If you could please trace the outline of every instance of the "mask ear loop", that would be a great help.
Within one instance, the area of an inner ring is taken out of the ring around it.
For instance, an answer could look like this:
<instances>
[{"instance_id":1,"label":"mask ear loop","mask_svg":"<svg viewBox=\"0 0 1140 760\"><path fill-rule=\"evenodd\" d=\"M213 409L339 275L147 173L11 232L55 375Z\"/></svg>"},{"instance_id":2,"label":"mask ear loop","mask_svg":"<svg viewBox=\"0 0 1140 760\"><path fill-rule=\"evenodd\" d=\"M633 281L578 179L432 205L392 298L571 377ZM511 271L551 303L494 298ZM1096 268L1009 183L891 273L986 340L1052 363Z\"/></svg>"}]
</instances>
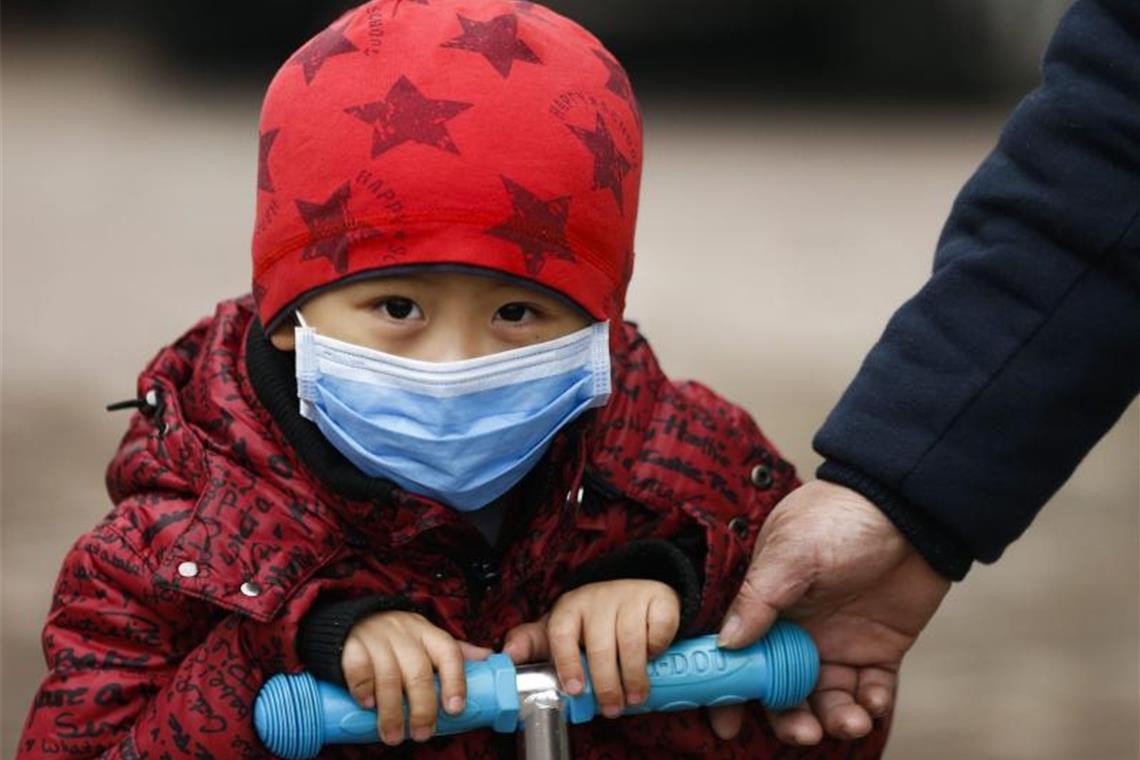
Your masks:
<instances>
[{"instance_id":1,"label":"mask ear loop","mask_svg":"<svg viewBox=\"0 0 1140 760\"><path fill-rule=\"evenodd\" d=\"M295 329L296 340L295 345L295 357L296 375L298 384L299 412L302 417L315 421L315 414L313 403L316 397L316 382L318 375L318 366L315 354L314 335L315 331L310 327L299 309L293 312L298 325Z\"/></svg>"}]
</instances>

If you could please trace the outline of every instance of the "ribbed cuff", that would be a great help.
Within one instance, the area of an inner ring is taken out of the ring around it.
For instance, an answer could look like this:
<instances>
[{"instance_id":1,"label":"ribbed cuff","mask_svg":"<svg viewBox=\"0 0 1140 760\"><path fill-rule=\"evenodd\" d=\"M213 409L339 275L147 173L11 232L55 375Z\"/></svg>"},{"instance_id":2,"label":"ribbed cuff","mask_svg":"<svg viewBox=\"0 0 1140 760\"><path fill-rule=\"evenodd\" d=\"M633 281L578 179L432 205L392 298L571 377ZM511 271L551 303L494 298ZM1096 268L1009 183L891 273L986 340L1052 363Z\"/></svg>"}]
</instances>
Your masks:
<instances>
[{"instance_id":1,"label":"ribbed cuff","mask_svg":"<svg viewBox=\"0 0 1140 760\"><path fill-rule=\"evenodd\" d=\"M353 625L367 616L380 612L397 610L414 611L416 606L404 597L366 596L314 605L300 623L295 646L298 657L312 675L320 680L345 686L341 660L345 642Z\"/></svg>"},{"instance_id":2,"label":"ribbed cuff","mask_svg":"<svg viewBox=\"0 0 1140 760\"><path fill-rule=\"evenodd\" d=\"M625 579L641 579L658 581L668 585L675 590L681 603L681 612L678 633L684 635L700 608L701 598L701 586L699 576L692 562L682 550L668 541L657 539L647 539L633 542L589 562L577 570L566 591L591 583Z\"/></svg>"},{"instance_id":3,"label":"ribbed cuff","mask_svg":"<svg viewBox=\"0 0 1140 760\"><path fill-rule=\"evenodd\" d=\"M895 494L883 485L848 466L833 460L827 460L816 470L818 478L856 491L878 506L936 572L953 581L961 581L971 568L974 558L964 543L935 522L916 507Z\"/></svg>"}]
</instances>

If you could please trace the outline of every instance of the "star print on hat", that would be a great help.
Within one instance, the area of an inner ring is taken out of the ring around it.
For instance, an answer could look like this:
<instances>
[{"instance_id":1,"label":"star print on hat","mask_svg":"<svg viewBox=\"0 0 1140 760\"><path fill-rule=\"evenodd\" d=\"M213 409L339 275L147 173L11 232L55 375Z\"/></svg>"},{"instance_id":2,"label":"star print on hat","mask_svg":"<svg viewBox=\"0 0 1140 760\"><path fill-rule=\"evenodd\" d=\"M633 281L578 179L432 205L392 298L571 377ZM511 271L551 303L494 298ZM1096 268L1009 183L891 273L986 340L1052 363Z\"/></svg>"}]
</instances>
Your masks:
<instances>
[{"instance_id":1,"label":"star print on hat","mask_svg":"<svg viewBox=\"0 0 1140 760\"><path fill-rule=\"evenodd\" d=\"M357 47L344 36L342 28L334 26L327 29L315 37L298 51L289 59L289 63L299 65L303 70L306 83L311 84L327 59L333 56L359 51Z\"/></svg>"},{"instance_id":2,"label":"star print on hat","mask_svg":"<svg viewBox=\"0 0 1140 760\"><path fill-rule=\"evenodd\" d=\"M351 194L351 185L346 182L323 202L315 203L303 200L295 201L298 210L310 232L310 241L301 254L302 261L320 258L328 259L338 273L344 273L347 269L347 253L350 242L357 242L382 235L379 231L355 224L352 219L348 204Z\"/></svg>"},{"instance_id":3,"label":"star print on hat","mask_svg":"<svg viewBox=\"0 0 1140 760\"><path fill-rule=\"evenodd\" d=\"M595 127L592 131L572 125L568 126L594 156L594 189L604 188L611 191L620 211L624 205L624 197L622 184L625 176L631 170L631 164L618 150L600 112L596 118Z\"/></svg>"},{"instance_id":4,"label":"star print on hat","mask_svg":"<svg viewBox=\"0 0 1140 760\"><path fill-rule=\"evenodd\" d=\"M493 18L485 23L459 15L458 18L463 28L462 35L443 44L443 47L461 49L481 54L495 69L504 78L510 74L513 62L517 60L539 64L543 63L517 34L517 15L507 14Z\"/></svg>"},{"instance_id":5,"label":"star print on hat","mask_svg":"<svg viewBox=\"0 0 1140 760\"><path fill-rule=\"evenodd\" d=\"M453 153L459 152L447 131L444 123L470 107L471 103L426 98L406 77L401 76L383 100L348 108L347 112L374 126L372 153L373 158L408 140L434 146Z\"/></svg>"},{"instance_id":6,"label":"star print on hat","mask_svg":"<svg viewBox=\"0 0 1140 760\"><path fill-rule=\"evenodd\" d=\"M268 166L268 157L279 130L272 129L267 132L261 133L259 141L258 180L258 189L273 193L274 188Z\"/></svg>"},{"instance_id":7,"label":"star print on hat","mask_svg":"<svg viewBox=\"0 0 1140 760\"><path fill-rule=\"evenodd\" d=\"M565 236L565 228L571 197L565 196L543 201L525 188L503 176L502 181L511 197L513 213L510 218L488 230L489 234L508 240L518 245L523 255L526 268L531 275L540 273L548 255L565 260L573 260L574 255Z\"/></svg>"},{"instance_id":8,"label":"star print on hat","mask_svg":"<svg viewBox=\"0 0 1140 760\"><path fill-rule=\"evenodd\" d=\"M375 0L351 10L296 51L275 75L264 100L258 141L257 216L252 246L254 291L260 319L270 332L313 293L343 279L383 274L386 268L443 264L489 270L556 290L598 320L620 318L630 274L641 169L641 119L625 71L592 34L543 6L519 0Z\"/></svg>"}]
</instances>

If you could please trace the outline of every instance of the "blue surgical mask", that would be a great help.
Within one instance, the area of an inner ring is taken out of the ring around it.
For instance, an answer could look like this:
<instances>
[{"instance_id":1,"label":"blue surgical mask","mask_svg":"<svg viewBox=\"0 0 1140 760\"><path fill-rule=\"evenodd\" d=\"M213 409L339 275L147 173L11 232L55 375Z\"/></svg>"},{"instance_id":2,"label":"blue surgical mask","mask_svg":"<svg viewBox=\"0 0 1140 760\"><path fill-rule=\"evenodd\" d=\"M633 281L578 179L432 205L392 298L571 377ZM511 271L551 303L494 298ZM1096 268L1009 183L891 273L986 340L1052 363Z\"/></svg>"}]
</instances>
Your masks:
<instances>
[{"instance_id":1,"label":"blue surgical mask","mask_svg":"<svg viewBox=\"0 0 1140 760\"><path fill-rule=\"evenodd\" d=\"M302 326L296 329L296 370L301 415L315 423L327 439L348 459L368 475L390 479L408 491L433 498L463 512L478 510L509 490L535 465L559 430L589 408L606 404L611 389L608 322L595 324L568 335L531 346L460 361L428 362L401 357L321 336L297 314Z\"/></svg>"}]
</instances>

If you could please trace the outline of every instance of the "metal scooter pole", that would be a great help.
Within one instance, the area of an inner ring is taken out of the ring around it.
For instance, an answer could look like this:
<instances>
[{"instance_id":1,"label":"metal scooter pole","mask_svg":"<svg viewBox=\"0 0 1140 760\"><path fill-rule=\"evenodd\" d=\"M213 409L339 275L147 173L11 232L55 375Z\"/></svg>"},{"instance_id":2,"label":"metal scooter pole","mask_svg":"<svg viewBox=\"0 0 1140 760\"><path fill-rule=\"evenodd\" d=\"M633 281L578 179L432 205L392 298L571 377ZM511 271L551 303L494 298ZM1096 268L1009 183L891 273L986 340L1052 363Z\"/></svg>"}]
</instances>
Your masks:
<instances>
[{"instance_id":1,"label":"metal scooter pole","mask_svg":"<svg viewBox=\"0 0 1140 760\"><path fill-rule=\"evenodd\" d=\"M531 760L569 760L568 713L569 703L562 692L553 666L547 663L520 666L517 671L516 680L519 698L519 713L521 757Z\"/></svg>"}]
</instances>

